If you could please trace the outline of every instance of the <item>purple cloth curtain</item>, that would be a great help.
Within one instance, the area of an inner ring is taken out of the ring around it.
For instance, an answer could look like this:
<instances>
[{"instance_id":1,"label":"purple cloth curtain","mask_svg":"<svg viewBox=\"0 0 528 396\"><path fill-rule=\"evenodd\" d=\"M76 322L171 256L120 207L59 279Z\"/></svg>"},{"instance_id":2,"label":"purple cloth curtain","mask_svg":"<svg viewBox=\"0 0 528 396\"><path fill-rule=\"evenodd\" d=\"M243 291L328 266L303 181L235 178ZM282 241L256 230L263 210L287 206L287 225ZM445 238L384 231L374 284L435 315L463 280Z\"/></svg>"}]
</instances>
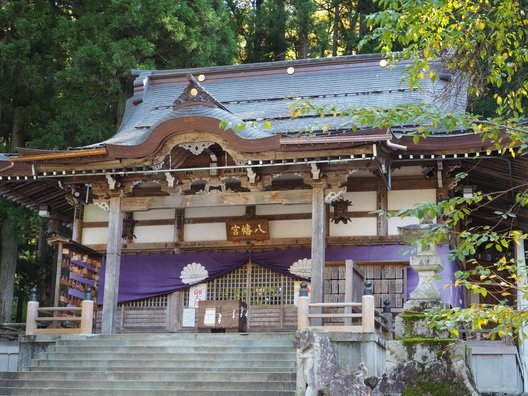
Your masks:
<instances>
[{"instance_id":1,"label":"purple cloth curtain","mask_svg":"<svg viewBox=\"0 0 528 396\"><path fill-rule=\"evenodd\" d=\"M118 303L134 300L147 298L165 294L186 288L193 284L213 279L244 265L248 260L248 253L221 253L199 252L197 253L159 254L127 255L121 257L121 263L118 299ZM104 274L105 262L101 268L100 286L97 300L100 305L103 301L104 283ZM188 283L188 278L184 275L194 276L194 282Z\"/></svg>"},{"instance_id":2,"label":"purple cloth curtain","mask_svg":"<svg viewBox=\"0 0 528 396\"><path fill-rule=\"evenodd\" d=\"M305 264L311 256L311 250L307 248L288 248L290 249L256 252L228 253L208 252L169 254L151 254L122 256L121 263L118 302L123 302L152 297L184 289L194 284L214 279L240 267L250 260L273 271L300 279L310 279ZM339 261L349 259L359 262L380 262L409 261L409 247L402 245L387 245L381 246L333 247L326 249L326 261ZM462 303L462 291L452 286L443 289L444 284L453 280L457 265L447 259L449 250L447 246L441 246L438 251L444 262L444 271L440 274L441 280L437 282L445 302L459 307ZM407 290L412 291L416 286L418 278L416 272L409 268ZM98 303L102 304L104 285L104 263L102 263Z\"/></svg>"}]
</instances>

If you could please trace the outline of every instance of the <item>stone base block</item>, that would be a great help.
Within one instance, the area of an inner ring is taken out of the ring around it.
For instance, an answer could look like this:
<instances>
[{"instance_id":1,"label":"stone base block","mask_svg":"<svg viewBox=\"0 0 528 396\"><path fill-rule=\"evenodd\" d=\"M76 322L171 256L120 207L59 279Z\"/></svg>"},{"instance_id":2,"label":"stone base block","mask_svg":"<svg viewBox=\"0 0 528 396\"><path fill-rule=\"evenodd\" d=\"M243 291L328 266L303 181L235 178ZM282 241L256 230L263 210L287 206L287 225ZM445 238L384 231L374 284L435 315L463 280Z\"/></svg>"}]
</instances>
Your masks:
<instances>
[{"instance_id":1,"label":"stone base block","mask_svg":"<svg viewBox=\"0 0 528 396\"><path fill-rule=\"evenodd\" d=\"M441 339L449 338L449 331L439 331L435 329L431 329L425 319L425 315L423 312L405 311L395 318L395 339L410 338L410 339L419 337L424 338L443 338Z\"/></svg>"},{"instance_id":2,"label":"stone base block","mask_svg":"<svg viewBox=\"0 0 528 396\"><path fill-rule=\"evenodd\" d=\"M422 395L438 396L442 395L459 396L479 396L472 379L470 365L471 359L470 350L466 344L461 341L441 338L434 339L420 338L387 341L387 356L385 373L372 395L379 396Z\"/></svg>"}]
</instances>

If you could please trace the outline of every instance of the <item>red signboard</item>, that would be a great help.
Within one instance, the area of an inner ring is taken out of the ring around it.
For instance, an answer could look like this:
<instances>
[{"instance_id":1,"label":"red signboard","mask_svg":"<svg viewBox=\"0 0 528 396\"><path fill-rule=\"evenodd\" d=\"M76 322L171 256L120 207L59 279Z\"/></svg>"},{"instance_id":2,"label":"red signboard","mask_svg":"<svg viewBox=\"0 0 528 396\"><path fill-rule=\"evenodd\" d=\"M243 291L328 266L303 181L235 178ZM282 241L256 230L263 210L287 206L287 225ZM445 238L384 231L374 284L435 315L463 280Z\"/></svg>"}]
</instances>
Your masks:
<instances>
[{"instance_id":1,"label":"red signboard","mask_svg":"<svg viewBox=\"0 0 528 396\"><path fill-rule=\"evenodd\" d=\"M246 220L230 221L226 222L227 239L231 241L252 240L265 240L269 239L268 221L265 219L250 219Z\"/></svg>"}]
</instances>

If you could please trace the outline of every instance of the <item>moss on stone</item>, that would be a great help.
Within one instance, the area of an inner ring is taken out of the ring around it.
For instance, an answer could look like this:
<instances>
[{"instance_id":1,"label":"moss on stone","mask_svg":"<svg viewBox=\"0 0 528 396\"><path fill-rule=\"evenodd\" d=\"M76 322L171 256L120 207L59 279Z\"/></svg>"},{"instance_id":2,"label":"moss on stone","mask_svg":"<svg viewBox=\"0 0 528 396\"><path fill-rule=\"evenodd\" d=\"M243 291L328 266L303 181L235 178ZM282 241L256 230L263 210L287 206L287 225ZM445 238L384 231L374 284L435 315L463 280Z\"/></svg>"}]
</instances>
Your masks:
<instances>
[{"instance_id":1,"label":"moss on stone","mask_svg":"<svg viewBox=\"0 0 528 396\"><path fill-rule=\"evenodd\" d=\"M458 339L452 338L432 338L418 337L414 337L412 338L402 338L400 341L404 343L422 343L428 345L443 345L451 343L458 341Z\"/></svg>"},{"instance_id":2,"label":"moss on stone","mask_svg":"<svg viewBox=\"0 0 528 396\"><path fill-rule=\"evenodd\" d=\"M402 318L409 319L424 319L426 315L424 314L426 313L415 311L404 311L404 312L400 314Z\"/></svg>"},{"instance_id":3,"label":"moss on stone","mask_svg":"<svg viewBox=\"0 0 528 396\"><path fill-rule=\"evenodd\" d=\"M466 396L468 391L463 389L455 382L450 381L434 382L424 379L422 379L406 387L403 392L401 396L421 396L425 395L438 396Z\"/></svg>"},{"instance_id":4,"label":"moss on stone","mask_svg":"<svg viewBox=\"0 0 528 396\"><path fill-rule=\"evenodd\" d=\"M436 353L436 357L441 360L446 346L459 340L455 339L429 338L417 337L412 338L404 338L400 340L405 348L409 359L412 359L416 351L416 348L419 344L425 347L432 353Z\"/></svg>"}]
</instances>

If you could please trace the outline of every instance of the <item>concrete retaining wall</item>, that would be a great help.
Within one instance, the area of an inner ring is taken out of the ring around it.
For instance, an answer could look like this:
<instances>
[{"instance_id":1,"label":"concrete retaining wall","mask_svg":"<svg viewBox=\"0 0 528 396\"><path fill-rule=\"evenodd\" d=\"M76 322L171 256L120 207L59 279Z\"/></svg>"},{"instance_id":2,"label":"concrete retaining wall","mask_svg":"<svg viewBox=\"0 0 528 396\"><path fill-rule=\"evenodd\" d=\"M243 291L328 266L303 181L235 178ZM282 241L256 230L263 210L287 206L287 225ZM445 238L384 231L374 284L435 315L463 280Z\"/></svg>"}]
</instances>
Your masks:
<instances>
[{"instance_id":1,"label":"concrete retaining wall","mask_svg":"<svg viewBox=\"0 0 528 396\"><path fill-rule=\"evenodd\" d=\"M471 346L472 354L472 369L475 382L479 391L486 394L495 393L516 395L522 393L523 389L523 378L522 367L516 346L506 344L502 341L489 341L472 341L467 343Z\"/></svg>"},{"instance_id":2,"label":"concrete retaining wall","mask_svg":"<svg viewBox=\"0 0 528 396\"><path fill-rule=\"evenodd\" d=\"M361 360L366 364L368 371L367 376L374 376L381 377L385 367L385 340L375 333L339 333L329 333L331 340L335 347L338 361L343 368L350 372L354 372Z\"/></svg>"},{"instance_id":3,"label":"concrete retaining wall","mask_svg":"<svg viewBox=\"0 0 528 396\"><path fill-rule=\"evenodd\" d=\"M17 366L19 354L19 345L16 341L14 342L0 342L0 371L17 371Z\"/></svg>"}]
</instances>

